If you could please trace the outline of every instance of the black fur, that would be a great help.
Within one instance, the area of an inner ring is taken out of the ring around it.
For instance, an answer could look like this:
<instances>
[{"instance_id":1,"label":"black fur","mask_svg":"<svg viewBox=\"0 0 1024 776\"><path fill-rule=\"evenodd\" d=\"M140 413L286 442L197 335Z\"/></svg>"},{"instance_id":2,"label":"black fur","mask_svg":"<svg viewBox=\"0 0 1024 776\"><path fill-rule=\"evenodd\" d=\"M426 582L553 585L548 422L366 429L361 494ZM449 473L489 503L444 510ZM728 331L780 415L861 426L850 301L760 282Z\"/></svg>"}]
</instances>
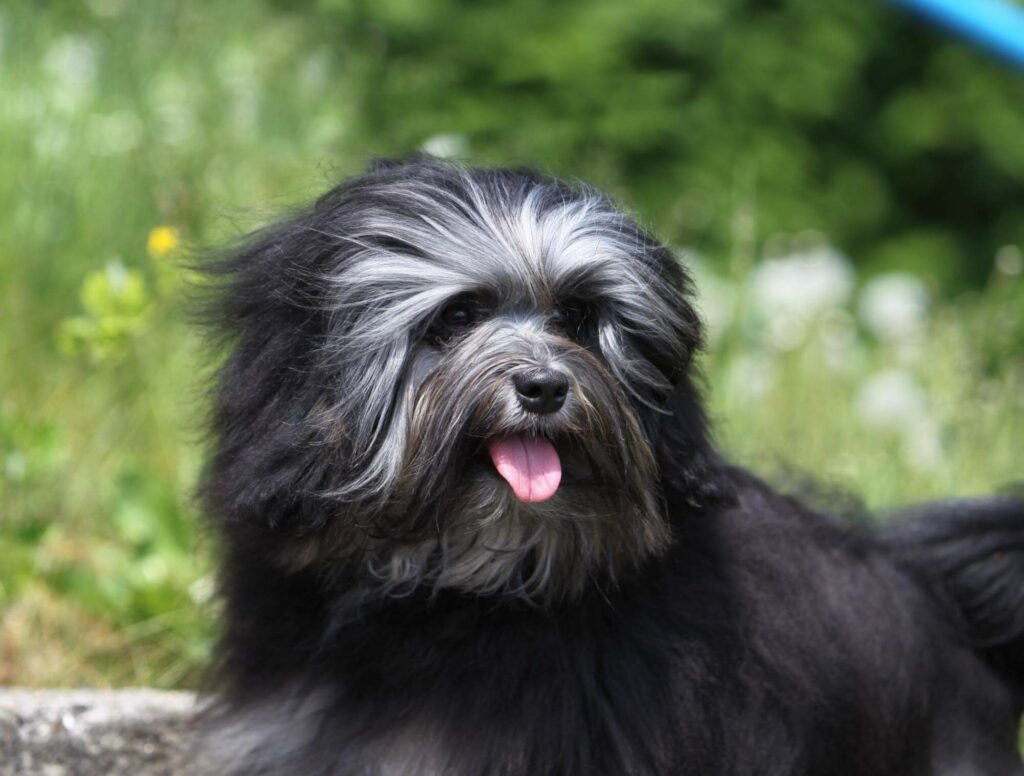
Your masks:
<instances>
[{"instance_id":1,"label":"black fur","mask_svg":"<svg viewBox=\"0 0 1024 776\"><path fill-rule=\"evenodd\" d=\"M385 494L344 489L362 464L353 423L336 393L353 382L351 354L339 343L371 313L331 306L345 273L360 213L373 212L378 221L415 217L380 187L447 192L470 211L468 181L505 203L545 185L544 208L582 196L579 190L524 171L460 171L441 163L421 159L380 165L325 196L316 206L255 236L215 265L215 322L232 349L221 371L213 423L215 447L203 494L223 544L224 628L208 742L219 772L301 774L452 774L510 776L661 774L818 774L822 775L1024 774L1017 751L1018 721L1024 699L1024 504L1009 498L928 505L898 516L884 532L835 520L780 494L718 456L712 445L688 360L700 341L683 271L637 227L630 239L638 262L649 262L652 280L677 293L666 301L667 341L605 299L594 302L632 337L624 346L650 367L620 407L599 410L637 415L645 444L657 472L647 484L667 527L667 541L614 532L624 549L587 556L589 523L564 536L590 581L580 589L563 582L558 572L536 577L558 594L529 595L446 586L424 571L400 591L378 584L366 564L461 521L466 488L489 489L459 434L428 427L449 465L444 473L402 470ZM619 373L597 339L577 345L556 340L595 383ZM601 516L614 500L585 484L573 493ZM424 251L381 234L380 250ZM422 331L413 331L407 356L413 359ZM523 565L539 563L537 554L523 553Z\"/></svg>"}]
</instances>

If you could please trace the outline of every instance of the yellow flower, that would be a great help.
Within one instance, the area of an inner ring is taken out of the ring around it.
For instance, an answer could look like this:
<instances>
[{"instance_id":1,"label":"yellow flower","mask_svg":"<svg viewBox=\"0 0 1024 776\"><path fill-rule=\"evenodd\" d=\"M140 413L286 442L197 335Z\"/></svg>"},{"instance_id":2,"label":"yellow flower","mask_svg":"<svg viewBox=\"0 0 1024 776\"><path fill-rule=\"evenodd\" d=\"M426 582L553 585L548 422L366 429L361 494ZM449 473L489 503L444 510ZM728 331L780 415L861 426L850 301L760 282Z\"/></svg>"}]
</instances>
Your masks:
<instances>
[{"instance_id":1,"label":"yellow flower","mask_svg":"<svg viewBox=\"0 0 1024 776\"><path fill-rule=\"evenodd\" d=\"M174 227L161 226L152 229L148 236L147 245L148 253L155 258L161 257L173 251L179 245L179 239L178 232Z\"/></svg>"}]
</instances>

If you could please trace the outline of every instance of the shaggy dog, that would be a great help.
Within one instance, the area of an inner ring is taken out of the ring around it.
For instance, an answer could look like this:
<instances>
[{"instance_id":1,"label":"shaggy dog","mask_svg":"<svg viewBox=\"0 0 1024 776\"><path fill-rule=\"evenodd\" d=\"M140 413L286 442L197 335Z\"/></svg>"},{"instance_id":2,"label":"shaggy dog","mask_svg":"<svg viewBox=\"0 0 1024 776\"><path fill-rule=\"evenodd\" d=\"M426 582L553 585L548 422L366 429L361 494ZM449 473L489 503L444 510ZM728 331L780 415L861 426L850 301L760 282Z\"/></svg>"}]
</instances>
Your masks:
<instances>
[{"instance_id":1,"label":"shaggy dog","mask_svg":"<svg viewBox=\"0 0 1024 776\"><path fill-rule=\"evenodd\" d=\"M724 461L711 444L692 365L702 340L687 273L666 249L599 193L521 169L468 169L421 157L379 164L322 196L311 208L255 234L211 265L216 326L230 350L219 374L212 425L214 449L202 493L222 543L221 589L225 604L215 715L206 739L218 773L271 774L514 776L661 774L985 775L1022 773L1016 738L1024 691L1024 505L1009 498L938 503L898 516L885 530L843 523L775 492L751 474Z\"/></svg>"}]
</instances>

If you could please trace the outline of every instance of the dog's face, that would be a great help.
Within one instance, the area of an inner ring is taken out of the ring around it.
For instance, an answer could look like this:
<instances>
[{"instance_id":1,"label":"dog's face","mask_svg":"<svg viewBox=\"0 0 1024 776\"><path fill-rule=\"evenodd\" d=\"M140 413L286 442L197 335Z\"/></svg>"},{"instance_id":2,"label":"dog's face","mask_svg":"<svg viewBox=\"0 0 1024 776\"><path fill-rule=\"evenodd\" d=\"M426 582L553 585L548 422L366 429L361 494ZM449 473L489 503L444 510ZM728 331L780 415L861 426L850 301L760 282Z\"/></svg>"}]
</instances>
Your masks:
<instances>
[{"instance_id":1,"label":"dog's face","mask_svg":"<svg viewBox=\"0 0 1024 776\"><path fill-rule=\"evenodd\" d=\"M256 371L241 362L227 368L219 413L231 413L232 394L269 369L299 371L284 380L297 389L268 396L302 432L290 444L308 447L291 479L272 473L290 493L277 494L292 505L281 548L282 562L293 567L335 565L394 595L422 586L547 599L578 594L589 581L655 554L668 543L654 446L666 402L699 339L698 322L684 296L685 277L669 253L601 196L529 173L465 170L427 160L379 167L327 194L312 211L261 235L232 260L232 295L241 322L243 306L289 307L297 336L280 344L280 362ZM274 317L266 312L259 328L267 328ZM250 432L250 445L266 442Z\"/></svg>"}]
</instances>

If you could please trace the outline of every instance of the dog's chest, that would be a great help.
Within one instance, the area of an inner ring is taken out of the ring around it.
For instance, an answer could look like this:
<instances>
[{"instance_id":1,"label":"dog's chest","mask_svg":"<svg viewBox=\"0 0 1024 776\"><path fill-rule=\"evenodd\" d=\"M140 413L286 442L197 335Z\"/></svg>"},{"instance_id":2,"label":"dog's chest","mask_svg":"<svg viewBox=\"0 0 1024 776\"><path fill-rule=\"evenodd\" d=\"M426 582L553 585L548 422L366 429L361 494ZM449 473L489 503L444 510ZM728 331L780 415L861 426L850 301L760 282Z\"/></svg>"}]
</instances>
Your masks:
<instances>
[{"instance_id":1,"label":"dog's chest","mask_svg":"<svg viewBox=\"0 0 1024 776\"><path fill-rule=\"evenodd\" d=\"M409 687L401 722L381 725L371 737L353 736L349 751L365 767L357 772L371 776L479 776L485 772L507 776L587 773L596 776L636 772L665 773L681 735L668 688L673 684L672 674L656 661L644 666L630 660L611 665L601 660L583 659L573 666L576 649L512 669L507 663L481 664L474 671L466 667L460 681L450 679L459 672L448 668L437 675L445 679L422 695L414 684ZM390 715L351 709L352 716L388 720Z\"/></svg>"},{"instance_id":2,"label":"dog's chest","mask_svg":"<svg viewBox=\"0 0 1024 776\"><path fill-rule=\"evenodd\" d=\"M464 772L454 761L450 749L437 730L430 725L419 723L402 728L389 735L385 735L369 747L365 755L368 762L367 772L377 776L457 776Z\"/></svg>"}]
</instances>

